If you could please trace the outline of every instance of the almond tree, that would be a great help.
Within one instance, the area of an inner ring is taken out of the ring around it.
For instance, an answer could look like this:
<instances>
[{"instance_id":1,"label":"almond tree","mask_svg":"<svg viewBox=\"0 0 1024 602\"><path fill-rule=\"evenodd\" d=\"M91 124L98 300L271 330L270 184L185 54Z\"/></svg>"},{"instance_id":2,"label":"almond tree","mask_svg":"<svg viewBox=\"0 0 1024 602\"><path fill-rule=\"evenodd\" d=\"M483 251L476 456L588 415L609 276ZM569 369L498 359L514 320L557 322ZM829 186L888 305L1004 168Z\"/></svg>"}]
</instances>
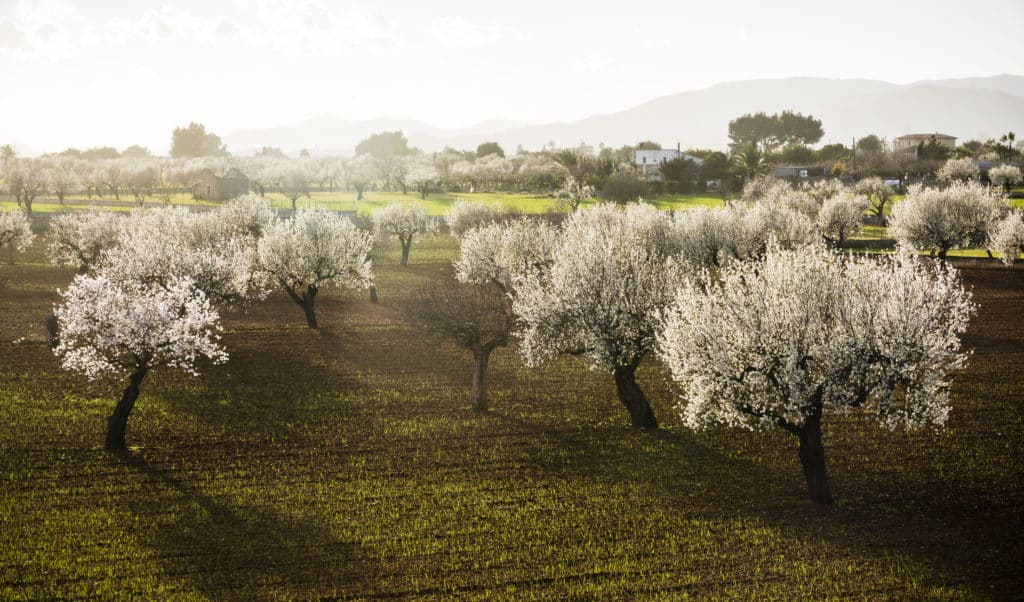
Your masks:
<instances>
[{"instance_id":1,"label":"almond tree","mask_svg":"<svg viewBox=\"0 0 1024 602\"><path fill-rule=\"evenodd\" d=\"M868 201L865 197L845 193L841 193L823 201L816 220L818 228L824 238L832 244L842 246L850 235L860 232L864 219L864 212L868 206Z\"/></svg>"},{"instance_id":2,"label":"almond tree","mask_svg":"<svg viewBox=\"0 0 1024 602\"><path fill-rule=\"evenodd\" d=\"M549 269L561 240L559 229L545 222L524 218L508 222L487 224L465 230L460 241L460 254L454 263L457 281L482 285L493 284L498 286L508 295L515 295L516 291L512 284L515 280L544 273Z\"/></svg>"},{"instance_id":3,"label":"almond tree","mask_svg":"<svg viewBox=\"0 0 1024 602\"><path fill-rule=\"evenodd\" d=\"M534 366L561 354L584 357L591 369L613 374L619 399L628 410L633 427L657 428L658 423L647 398L635 378L636 369L653 349L657 327L657 315L668 303L684 271L672 259L679 249L676 231L668 215L645 205L633 205L621 209L609 204L601 204L587 211L573 213L565 224L550 267L546 272L514 279L513 308L522 325L520 350L528 365Z\"/></svg>"},{"instance_id":4,"label":"almond tree","mask_svg":"<svg viewBox=\"0 0 1024 602\"><path fill-rule=\"evenodd\" d=\"M429 157L423 156L417 156L408 159L409 163L408 170L405 176L405 181L407 185L419 191L422 199L426 199L430 191L431 186L435 184L439 178L439 173L437 168Z\"/></svg>"},{"instance_id":5,"label":"almond tree","mask_svg":"<svg viewBox=\"0 0 1024 602\"><path fill-rule=\"evenodd\" d=\"M997 223L993 229L989 246L994 250L999 253L1004 264L1011 265L1024 249L1024 213L1019 209L1013 209L1004 219Z\"/></svg>"},{"instance_id":6,"label":"almond tree","mask_svg":"<svg viewBox=\"0 0 1024 602\"><path fill-rule=\"evenodd\" d=\"M890 218L890 232L901 246L919 250L929 249L944 261L949 249L986 246L992 228L1008 209L1006 199L998 192L975 182L955 182L946 189L924 188L920 186L912 186L904 200L894 206Z\"/></svg>"},{"instance_id":7,"label":"almond tree","mask_svg":"<svg viewBox=\"0 0 1024 602\"><path fill-rule=\"evenodd\" d=\"M363 200L363 195L366 187L371 185L376 179L376 167L373 157L367 154L363 154L352 158L346 164L346 172L349 184L357 191L357 201Z\"/></svg>"},{"instance_id":8,"label":"almond tree","mask_svg":"<svg viewBox=\"0 0 1024 602\"><path fill-rule=\"evenodd\" d=\"M490 356L494 349L505 346L509 343L514 323L509 299L503 290L492 283L482 284L467 284L450 281L432 285L417 292L410 303L404 307L405 316L421 328L451 340L457 345L472 352L474 359L471 400L475 411L486 411L488 407L487 384L487 372Z\"/></svg>"},{"instance_id":9,"label":"almond tree","mask_svg":"<svg viewBox=\"0 0 1024 602\"><path fill-rule=\"evenodd\" d=\"M991 183L995 187L1002 187L1008 193L1013 185L1021 183L1022 179L1021 171L1018 167L1010 165L998 165L989 169L988 176Z\"/></svg>"},{"instance_id":10,"label":"almond tree","mask_svg":"<svg viewBox=\"0 0 1024 602\"><path fill-rule=\"evenodd\" d=\"M428 217L423 209L417 205L404 203L392 203L373 212L371 216L377 236L382 239L387 238L397 237L401 246L401 257L400 264L407 267L409 254L414 236L418 233L432 232L438 228L436 222Z\"/></svg>"},{"instance_id":11,"label":"almond tree","mask_svg":"<svg viewBox=\"0 0 1024 602\"><path fill-rule=\"evenodd\" d=\"M26 213L19 210L0 210L0 247L9 246L9 263L14 264L14 251L23 252L34 238L31 228L31 223Z\"/></svg>"},{"instance_id":12,"label":"almond tree","mask_svg":"<svg viewBox=\"0 0 1024 602\"><path fill-rule=\"evenodd\" d=\"M5 164L3 175L9 190L16 200L19 207L24 207L28 216L32 217L32 205L34 200L46 192L47 182L47 174L41 161L37 159L21 159L15 158Z\"/></svg>"},{"instance_id":13,"label":"almond tree","mask_svg":"<svg viewBox=\"0 0 1024 602\"><path fill-rule=\"evenodd\" d=\"M960 338L975 307L953 269L932 270L913 254L905 253L881 259L847 256L813 247L794 250L770 249L762 262L734 262L713 278L708 276L680 287L664 319L659 340L659 352L682 391L678 409L686 426L697 429L719 424L751 430L778 427L796 436L809 495L815 503L830 504L832 500L821 430L825 411L840 413L856 408L869 412L888 429L944 424L949 411L949 378L964 365L967 355L959 352Z\"/></svg>"},{"instance_id":14,"label":"almond tree","mask_svg":"<svg viewBox=\"0 0 1024 602\"><path fill-rule=\"evenodd\" d=\"M879 177L870 177L859 181L852 188L853 193L866 197L869 201L871 213L875 215L879 224L883 224L885 217L885 208L896 192Z\"/></svg>"},{"instance_id":15,"label":"almond tree","mask_svg":"<svg viewBox=\"0 0 1024 602\"><path fill-rule=\"evenodd\" d=\"M951 158L944 163L935 174L939 180L946 182L962 182L977 181L980 176L980 169L977 163L971 158Z\"/></svg>"},{"instance_id":16,"label":"almond tree","mask_svg":"<svg viewBox=\"0 0 1024 602\"><path fill-rule=\"evenodd\" d=\"M274 282L282 287L293 301L302 308L309 328L318 328L314 300L321 289L329 285L366 289L371 285L373 276L368 255L372 247L373 239L371 235L358 229L348 220L336 214L320 210L299 210L291 219L271 224L258 243L259 268Z\"/></svg>"},{"instance_id":17,"label":"almond tree","mask_svg":"<svg viewBox=\"0 0 1024 602\"><path fill-rule=\"evenodd\" d=\"M77 189L81 186L81 180L79 175L75 168L75 163L74 159L68 158L61 158L49 164L46 170L46 174L47 182L46 187L56 195L60 204L64 205L66 196Z\"/></svg>"},{"instance_id":18,"label":"almond tree","mask_svg":"<svg viewBox=\"0 0 1024 602\"><path fill-rule=\"evenodd\" d=\"M445 221L449 227L450 233L457 238L461 237L472 229L502 221L506 215L503 207L482 202L473 202L458 198L452 205L445 216Z\"/></svg>"},{"instance_id":19,"label":"almond tree","mask_svg":"<svg viewBox=\"0 0 1024 602\"><path fill-rule=\"evenodd\" d=\"M160 208L135 211L119 220L120 230L116 244L102 252L96 266L96 272L117 283L135 283L165 287L184 277L190 278L194 286L213 302L221 304L235 304L263 296L264 291L256 276L254 242L241 236L232 236L218 213L192 213L183 208Z\"/></svg>"},{"instance_id":20,"label":"almond tree","mask_svg":"<svg viewBox=\"0 0 1024 602\"><path fill-rule=\"evenodd\" d=\"M64 369L82 372L92 380L107 374L128 375L129 383L108 419L105 447L111 451L124 451L128 419L139 396L143 379L151 370L162 367L175 368L197 376L201 358L217 363L227 361L227 355L219 344L219 317L207 298L188 278L174 280L164 286L146 285L135 282L114 282L103 276L78 275L68 289L61 292L62 302L54 311L61 326L60 339L55 351Z\"/></svg>"},{"instance_id":21,"label":"almond tree","mask_svg":"<svg viewBox=\"0 0 1024 602\"><path fill-rule=\"evenodd\" d=\"M112 248L118 243L121 230L119 213L111 211L101 211L94 208L83 212L73 212L60 215L51 219L48 231L50 242L48 250L52 262L59 265L72 264L77 266L80 274L87 273L99 260L103 251Z\"/></svg>"}]
</instances>

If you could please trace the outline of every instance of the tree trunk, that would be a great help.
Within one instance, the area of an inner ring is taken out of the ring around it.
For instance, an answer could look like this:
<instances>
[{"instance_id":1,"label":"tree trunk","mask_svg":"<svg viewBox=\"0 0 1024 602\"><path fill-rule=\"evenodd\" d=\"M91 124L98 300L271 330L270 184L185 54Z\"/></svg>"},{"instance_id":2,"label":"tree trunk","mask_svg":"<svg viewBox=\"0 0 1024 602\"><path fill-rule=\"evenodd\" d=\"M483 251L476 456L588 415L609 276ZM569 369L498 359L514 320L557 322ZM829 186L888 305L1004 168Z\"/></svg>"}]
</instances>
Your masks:
<instances>
[{"instance_id":1,"label":"tree trunk","mask_svg":"<svg viewBox=\"0 0 1024 602\"><path fill-rule=\"evenodd\" d=\"M140 392L140 385L148 370L144 362L130 377L130 384L125 390L113 413L108 418L108 429L106 437L105 448L109 451L116 452L126 450L125 438L128 419Z\"/></svg>"},{"instance_id":2,"label":"tree trunk","mask_svg":"<svg viewBox=\"0 0 1024 602\"><path fill-rule=\"evenodd\" d=\"M400 238L401 246L401 254L400 265L404 266L408 266L408 259L412 241L412 237L410 236L407 238Z\"/></svg>"},{"instance_id":3,"label":"tree trunk","mask_svg":"<svg viewBox=\"0 0 1024 602\"><path fill-rule=\"evenodd\" d=\"M314 308L316 293L317 295L317 286L312 284L307 287L307 291L302 298L302 306L309 328L318 329L318 326Z\"/></svg>"},{"instance_id":4,"label":"tree trunk","mask_svg":"<svg viewBox=\"0 0 1024 602\"><path fill-rule=\"evenodd\" d=\"M645 395L635 380L635 367L616 367L613 372L617 391L620 400L630 413L632 426L637 428L656 429L658 425L652 409Z\"/></svg>"},{"instance_id":5,"label":"tree trunk","mask_svg":"<svg viewBox=\"0 0 1024 602\"><path fill-rule=\"evenodd\" d=\"M369 288L370 298L370 302L376 304L378 301L377 291L375 285L371 285Z\"/></svg>"},{"instance_id":6,"label":"tree trunk","mask_svg":"<svg viewBox=\"0 0 1024 602\"><path fill-rule=\"evenodd\" d=\"M472 384L472 394L473 410L483 412L488 411L487 386L487 370L489 359L490 349L485 348L478 351L474 351L474 370Z\"/></svg>"},{"instance_id":7,"label":"tree trunk","mask_svg":"<svg viewBox=\"0 0 1024 602\"><path fill-rule=\"evenodd\" d=\"M821 411L819 407L811 416L807 418L799 436L800 443L799 454L807 484L809 496L813 502L823 505L832 505L832 499L827 472L826 459L821 436Z\"/></svg>"}]
</instances>

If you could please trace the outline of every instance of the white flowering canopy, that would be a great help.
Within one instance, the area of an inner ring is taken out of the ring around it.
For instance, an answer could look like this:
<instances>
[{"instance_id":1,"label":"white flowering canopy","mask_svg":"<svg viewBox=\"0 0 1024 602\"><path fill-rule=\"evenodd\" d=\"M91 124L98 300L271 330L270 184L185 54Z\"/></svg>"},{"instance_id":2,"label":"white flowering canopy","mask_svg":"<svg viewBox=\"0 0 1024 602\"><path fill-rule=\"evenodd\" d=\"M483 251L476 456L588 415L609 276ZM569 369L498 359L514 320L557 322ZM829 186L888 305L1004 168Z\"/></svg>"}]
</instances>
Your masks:
<instances>
[{"instance_id":1,"label":"white flowering canopy","mask_svg":"<svg viewBox=\"0 0 1024 602\"><path fill-rule=\"evenodd\" d=\"M971 158L951 158L944 163L942 167L937 170L936 175L939 180L947 182L967 181L978 180L980 176L980 169L977 163Z\"/></svg>"},{"instance_id":2,"label":"white flowering canopy","mask_svg":"<svg viewBox=\"0 0 1024 602\"><path fill-rule=\"evenodd\" d=\"M255 278L254 251L251 242L242 237L226 238L224 224L216 213L204 214L192 213L183 208L162 208L133 211L128 217L120 219L120 231L117 244L103 252L97 266L97 272L114 281L164 285L186 276L213 301L229 303L262 296L263 292L258 286Z\"/></svg>"},{"instance_id":3,"label":"white flowering canopy","mask_svg":"<svg viewBox=\"0 0 1024 602\"><path fill-rule=\"evenodd\" d=\"M987 242L992 228L1009 208L1006 200L999 191L974 182L957 182L944 189L911 186L904 200L893 207L889 223L890 232L902 246L918 250L936 249L942 258L949 249L968 246L984 246Z\"/></svg>"},{"instance_id":4,"label":"white flowering canopy","mask_svg":"<svg viewBox=\"0 0 1024 602\"><path fill-rule=\"evenodd\" d=\"M125 374L141 368L149 369L162 366L177 368L191 374L197 374L197 364L202 357L216 363L226 362L227 356L219 343L219 315L211 307L208 298L189 278L176 279L163 286L147 285L136 282L115 282L103 276L88 276L78 275L68 289L61 292L62 302L54 311L60 325L60 340L55 352L65 369L81 372L94 379L106 373Z\"/></svg>"},{"instance_id":5,"label":"white flowering canopy","mask_svg":"<svg viewBox=\"0 0 1024 602\"><path fill-rule=\"evenodd\" d=\"M331 284L354 288L367 288L372 282L371 261L367 258L374 242L371 235L358 229L347 219L335 213L321 210L298 210L292 218L272 224L258 244L259 267L278 284L294 291L309 286L322 287Z\"/></svg>"},{"instance_id":6,"label":"white flowering canopy","mask_svg":"<svg viewBox=\"0 0 1024 602\"><path fill-rule=\"evenodd\" d=\"M481 202L473 202L458 198L452 205L445 216L445 220L452 235L456 237L461 237L469 230L500 221L504 216L505 212L503 207Z\"/></svg>"},{"instance_id":7,"label":"white flowering canopy","mask_svg":"<svg viewBox=\"0 0 1024 602\"><path fill-rule=\"evenodd\" d=\"M1004 219L997 223L993 230L989 246L1000 255L1004 264L1009 265L1024 251L1024 213L1019 209L1014 209Z\"/></svg>"},{"instance_id":8,"label":"white flowering canopy","mask_svg":"<svg viewBox=\"0 0 1024 602\"><path fill-rule=\"evenodd\" d=\"M59 265L74 264L83 270L91 268L98 262L103 251L117 245L121 230L121 214L117 212L100 210L92 208L86 211L65 213L52 218L49 225L49 234L50 242L48 250L52 262Z\"/></svg>"},{"instance_id":9,"label":"white flowering canopy","mask_svg":"<svg viewBox=\"0 0 1024 602\"><path fill-rule=\"evenodd\" d=\"M1021 171L1018 167L1010 165L998 165L990 168L987 174L992 185L999 187L1010 186L1018 184L1022 182L1022 175Z\"/></svg>"},{"instance_id":10,"label":"white flowering canopy","mask_svg":"<svg viewBox=\"0 0 1024 602\"><path fill-rule=\"evenodd\" d=\"M31 231L31 223L27 215L23 212L19 210L0 210L0 247L11 245L19 252L23 252L34 239L34 235Z\"/></svg>"},{"instance_id":11,"label":"white flowering canopy","mask_svg":"<svg viewBox=\"0 0 1024 602\"><path fill-rule=\"evenodd\" d=\"M816 218L816 224L822 235L831 240L841 243L852 235L860 232L863 224L864 213L869 205L869 200L863 196L842 192L824 200Z\"/></svg>"},{"instance_id":12,"label":"white flowering canopy","mask_svg":"<svg viewBox=\"0 0 1024 602\"><path fill-rule=\"evenodd\" d=\"M511 292L514 279L544 272L553 260L555 250L559 244L559 229L545 222L523 218L506 223L487 225L471 229L465 233L460 242L460 256L454 263L458 281L479 284L494 283Z\"/></svg>"},{"instance_id":13,"label":"white flowering canopy","mask_svg":"<svg viewBox=\"0 0 1024 602\"><path fill-rule=\"evenodd\" d=\"M633 370L654 344L658 314L668 303L685 272L672 259L679 251L678 233L668 214L639 203L622 209L610 204L600 204L589 210L573 213L565 223L548 272L515 279L513 308L523 323L521 352L529 365L536 365L558 354L567 353L585 357L593 369L609 370L626 367Z\"/></svg>"},{"instance_id":14,"label":"white flowering canopy","mask_svg":"<svg viewBox=\"0 0 1024 602\"><path fill-rule=\"evenodd\" d=\"M391 203L371 213L371 217L378 235L382 238L396 236L404 240L409 239L416 233L432 231L437 228L434 220L428 217L422 207L414 203Z\"/></svg>"},{"instance_id":15,"label":"white flowering canopy","mask_svg":"<svg viewBox=\"0 0 1024 602\"><path fill-rule=\"evenodd\" d=\"M717 276L681 286L664 320L659 342L660 354L683 393L679 409L685 424L695 429L718 423L752 429L776 425L800 430L807 418L824 407L840 410L856 407L870 408L886 427L943 425L949 411L949 377L964 365L967 354L959 352L959 340L975 307L953 269L930 269L926 262L907 252L880 259L840 255L815 246L796 250L770 249L762 262L731 263Z\"/></svg>"}]
</instances>

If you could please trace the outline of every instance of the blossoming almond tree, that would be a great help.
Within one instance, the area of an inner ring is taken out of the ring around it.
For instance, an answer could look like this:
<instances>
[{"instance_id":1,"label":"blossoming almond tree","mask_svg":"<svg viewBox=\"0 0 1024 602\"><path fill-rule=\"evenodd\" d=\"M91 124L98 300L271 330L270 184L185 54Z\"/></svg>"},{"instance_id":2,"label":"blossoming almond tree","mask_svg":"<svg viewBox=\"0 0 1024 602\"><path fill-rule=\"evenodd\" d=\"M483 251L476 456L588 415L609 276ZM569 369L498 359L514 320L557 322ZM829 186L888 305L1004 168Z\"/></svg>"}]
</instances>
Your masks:
<instances>
[{"instance_id":1,"label":"blossoming almond tree","mask_svg":"<svg viewBox=\"0 0 1024 602\"><path fill-rule=\"evenodd\" d=\"M592 369L610 372L614 378L619 399L628 410L634 427L657 428L657 421L647 398L635 378L636 369L653 348L658 322L657 315L669 302L683 271L673 265L672 258L679 250L676 231L668 215L645 205L632 205L622 210L610 204L603 204L586 211L572 213L565 224L549 270L514 280L513 309L522 326L520 350L528 365L536 365L560 354L586 357Z\"/></svg>"},{"instance_id":2,"label":"blossoming almond tree","mask_svg":"<svg viewBox=\"0 0 1024 602\"><path fill-rule=\"evenodd\" d=\"M48 232L50 240L48 251L53 263L60 265L70 264L77 265L79 273L87 273L99 260L103 251L117 245L120 233L120 213L92 209L82 212L73 212L60 215L51 219Z\"/></svg>"},{"instance_id":3,"label":"blossoming almond tree","mask_svg":"<svg viewBox=\"0 0 1024 602\"><path fill-rule=\"evenodd\" d=\"M964 365L966 354L959 351L960 338L975 307L954 269L932 269L909 252L881 259L848 257L816 247L788 250L773 247L761 262L732 262L714 278L707 276L679 288L659 334L659 352L682 391L682 402L677 406L686 425L696 429L718 424L749 429L779 427L796 436L810 498L817 503L830 504L832 499L821 430L825 410L841 412L857 407L870 411L888 429L944 424L949 410L949 378Z\"/></svg>"},{"instance_id":4,"label":"blossoming almond tree","mask_svg":"<svg viewBox=\"0 0 1024 602\"><path fill-rule=\"evenodd\" d=\"M472 229L502 221L507 214L502 206L494 206L481 202L474 202L458 199L452 205L445 216L445 220L452 235L459 238Z\"/></svg>"},{"instance_id":5,"label":"blossoming almond tree","mask_svg":"<svg viewBox=\"0 0 1024 602\"><path fill-rule=\"evenodd\" d=\"M996 187L1001 187L1008 193L1013 185L1021 183L1022 179L1022 175L1021 171L1018 167L1010 165L998 165L989 169L987 174L992 185Z\"/></svg>"},{"instance_id":6,"label":"blossoming almond tree","mask_svg":"<svg viewBox=\"0 0 1024 602\"><path fill-rule=\"evenodd\" d=\"M1004 264L1011 265L1024 249L1024 213L1019 209L1015 209L994 227L991 237L990 247L999 253Z\"/></svg>"},{"instance_id":7,"label":"blossoming almond tree","mask_svg":"<svg viewBox=\"0 0 1024 602\"><path fill-rule=\"evenodd\" d=\"M171 282L186 276L213 302L229 304L260 297L264 293L256 279L255 254L252 242L243 236L230 236L218 214L196 214L182 208L162 208L135 211L121 220L117 244L103 251L96 268L97 272L114 281L168 286Z\"/></svg>"},{"instance_id":8,"label":"blossoming almond tree","mask_svg":"<svg viewBox=\"0 0 1024 602\"><path fill-rule=\"evenodd\" d=\"M0 248L6 246L10 249L9 262L13 264L14 251L23 252L34 239L34 235L31 231L31 224L29 218L24 212L17 210L5 210L0 212Z\"/></svg>"},{"instance_id":9,"label":"blossoming almond tree","mask_svg":"<svg viewBox=\"0 0 1024 602\"><path fill-rule=\"evenodd\" d=\"M546 271L553 260L554 253L560 242L560 230L545 222L523 218L511 222L485 225L467 230L460 242L460 254L454 263L457 281L479 284L495 283L507 293L514 294L513 281L528 275Z\"/></svg>"},{"instance_id":10,"label":"blossoming almond tree","mask_svg":"<svg viewBox=\"0 0 1024 602\"><path fill-rule=\"evenodd\" d=\"M366 289L372 282L371 262L368 257L373 241L372 235L357 228L347 219L336 214L320 210L299 210L291 219L273 224L264 234L258 245L259 266L269 278L281 286L293 301L302 308L310 328L318 328L315 310L315 299L320 289L331 284L353 288Z\"/></svg>"},{"instance_id":11,"label":"blossoming almond tree","mask_svg":"<svg viewBox=\"0 0 1024 602\"><path fill-rule=\"evenodd\" d=\"M129 382L108 421L105 448L111 451L124 450L128 419L138 397L143 379L152 370L159 367L176 368L196 376L201 357L216 363L226 362L227 356L218 343L219 315L211 308L208 298L187 278L174 280L163 286L147 285L135 282L114 282L102 276L78 275L68 289L61 292L62 303L54 310L61 327L60 341L55 350L63 368L84 373L92 380L108 373L128 375Z\"/></svg>"},{"instance_id":12,"label":"blossoming almond tree","mask_svg":"<svg viewBox=\"0 0 1024 602\"><path fill-rule=\"evenodd\" d=\"M373 212L371 216L378 237L383 238L398 237L401 247L401 257L400 264L407 267L409 254L414 237L417 233L434 231L436 227L436 222L428 217L423 209L417 205L405 203L392 203Z\"/></svg>"},{"instance_id":13,"label":"blossoming almond tree","mask_svg":"<svg viewBox=\"0 0 1024 602\"><path fill-rule=\"evenodd\" d=\"M987 243L991 229L1008 209L1008 204L1000 192L975 182L956 182L945 189L925 188L913 185L904 200L894 206L890 218L890 232L901 246L919 250L932 249L940 259L944 260L949 250L966 246L982 246Z\"/></svg>"}]
</instances>

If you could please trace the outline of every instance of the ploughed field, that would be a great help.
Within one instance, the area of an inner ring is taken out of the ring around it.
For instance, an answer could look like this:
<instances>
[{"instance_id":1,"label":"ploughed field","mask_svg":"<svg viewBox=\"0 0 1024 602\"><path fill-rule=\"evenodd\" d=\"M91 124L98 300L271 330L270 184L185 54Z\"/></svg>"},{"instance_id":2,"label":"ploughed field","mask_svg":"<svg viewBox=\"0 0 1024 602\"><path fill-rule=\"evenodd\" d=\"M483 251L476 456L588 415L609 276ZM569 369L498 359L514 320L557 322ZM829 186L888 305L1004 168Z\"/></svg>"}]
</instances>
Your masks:
<instances>
[{"instance_id":1,"label":"ploughed field","mask_svg":"<svg viewBox=\"0 0 1024 602\"><path fill-rule=\"evenodd\" d=\"M980 307L965 342L975 354L954 384L954 408L945 431L891 432L857 415L827 415L825 441L836 507L821 512L807 500L794 437L784 432L748 433L721 428L697 434L680 427L666 375L652 358L643 368L642 380L663 426L657 433L632 430L610 378L568 358L534 371L523 367L512 349L498 350L491 361L491 412L480 415L469 410L471 355L410 328L397 310L414 289L450 275L455 239L441 236L413 243L410 268L399 267L396 248L381 249L375 264L380 303L370 304L366 293L324 291L317 306L322 332L307 330L299 308L280 292L244 311L226 312L223 339L231 360L194 379L169 370L149 375L128 427L129 457L117 459L102 449L106 418L125 383L115 379L94 383L62 371L43 341L43 318L74 274L45 263L43 237L14 265L0 268L0 598L264 599L269 598L662 598L1017 598L1024 590L1024 271L996 266L963 266Z\"/></svg>"}]
</instances>

